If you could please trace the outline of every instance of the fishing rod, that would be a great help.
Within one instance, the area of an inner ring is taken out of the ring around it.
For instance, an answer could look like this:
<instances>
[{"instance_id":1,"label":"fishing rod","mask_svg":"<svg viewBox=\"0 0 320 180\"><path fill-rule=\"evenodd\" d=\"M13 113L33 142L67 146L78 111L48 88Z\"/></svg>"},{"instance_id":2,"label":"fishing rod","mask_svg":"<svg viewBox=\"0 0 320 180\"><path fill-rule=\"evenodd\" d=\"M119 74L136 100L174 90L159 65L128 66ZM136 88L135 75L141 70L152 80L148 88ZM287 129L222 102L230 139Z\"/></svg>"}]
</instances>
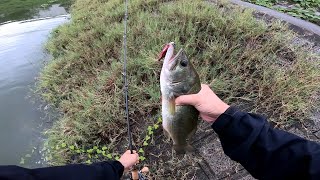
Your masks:
<instances>
[{"instance_id":1,"label":"fishing rod","mask_svg":"<svg viewBox=\"0 0 320 180\"><path fill-rule=\"evenodd\" d=\"M127 26L128 8L128 0L125 0L125 7L124 26L124 33L123 37L124 61L123 73L124 83L125 104L125 110L127 125L128 134L129 148L131 152L132 155L133 153L132 140L130 124L129 120L128 101L128 90L127 71Z\"/></svg>"},{"instance_id":2,"label":"fishing rod","mask_svg":"<svg viewBox=\"0 0 320 180\"><path fill-rule=\"evenodd\" d=\"M125 6L124 25L123 45L123 64L124 62L123 71L124 84L125 104L125 112L127 124L128 138L129 144L129 148L131 152L132 155L133 153L132 138L131 134L131 130L129 118L128 101L128 89L127 70L127 29L128 9L128 0L125 0ZM142 173L144 172L143 168L140 172L134 167L131 174L131 179L136 180L146 180L146 179ZM147 169L146 173L148 171Z\"/></svg>"}]
</instances>

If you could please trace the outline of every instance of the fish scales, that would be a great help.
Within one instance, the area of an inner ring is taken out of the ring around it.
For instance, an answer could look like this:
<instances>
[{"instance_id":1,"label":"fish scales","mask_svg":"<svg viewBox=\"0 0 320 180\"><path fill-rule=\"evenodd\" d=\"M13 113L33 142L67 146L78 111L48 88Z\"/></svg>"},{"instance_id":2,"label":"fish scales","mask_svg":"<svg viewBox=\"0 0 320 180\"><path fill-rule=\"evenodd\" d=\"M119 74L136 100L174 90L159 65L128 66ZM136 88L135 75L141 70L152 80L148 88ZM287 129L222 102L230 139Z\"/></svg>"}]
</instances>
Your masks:
<instances>
[{"instance_id":1,"label":"fish scales","mask_svg":"<svg viewBox=\"0 0 320 180\"><path fill-rule=\"evenodd\" d=\"M173 147L177 153L183 153L187 151L192 151L193 148L189 145L188 140L193 136L197 129L199 112L192 106L188 105L178 106L175 105L175 98L182 95L191 94L195 94L199 92L201 88L199 76L196 71L192 64L188 59L184 50L182 48L174 57L174 43L168 43L165 47L161 53L159 59L165 56L165 57L160 77L160 82L162 98L162 114L163 124L164 133L168 136L173 140Z\"/></svg>"}]
</instances>

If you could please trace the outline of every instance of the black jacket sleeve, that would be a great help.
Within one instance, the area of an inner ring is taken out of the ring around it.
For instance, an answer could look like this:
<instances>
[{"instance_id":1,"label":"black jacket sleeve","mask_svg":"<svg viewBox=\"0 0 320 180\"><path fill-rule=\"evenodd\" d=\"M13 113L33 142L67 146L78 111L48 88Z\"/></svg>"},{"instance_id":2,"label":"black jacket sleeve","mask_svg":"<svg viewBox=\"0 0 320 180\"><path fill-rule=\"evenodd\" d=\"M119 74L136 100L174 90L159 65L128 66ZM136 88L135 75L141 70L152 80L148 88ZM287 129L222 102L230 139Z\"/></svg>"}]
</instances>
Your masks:
<instances>
[{"instance_id":1,"label":"black jacket sleeve","mask_svg":"<svg viewBox=\"0 0 320 180\"><path fill-rule=\"evenodd\" d=\"M242 112L238 110L234 107L230 107L226 112L219 116L215 123L213 123L212 127L219 136L225 154L235 161L241 163L246 170L254 177L260 179L320 179L320 145L284 131L271 128L265 118L259 115Z\"/></svg>"},{"instance_id":2,"label":"black jacket sleeve","mask_svg":"<svg viewBox=\"0 0 320 180\"><path fill-rule=\"evenodd\" d=\"M78 164L62 166L51 167L34 169L28 169L16 166L0 166L0 179L21 180L58 180L62 179L73 180L104 180L108 179L109 180L119 180L123 173L124 169L123 165L118 161L104 161L106 162L94 163L90 165Z\"/></svg>"}]
</instances>

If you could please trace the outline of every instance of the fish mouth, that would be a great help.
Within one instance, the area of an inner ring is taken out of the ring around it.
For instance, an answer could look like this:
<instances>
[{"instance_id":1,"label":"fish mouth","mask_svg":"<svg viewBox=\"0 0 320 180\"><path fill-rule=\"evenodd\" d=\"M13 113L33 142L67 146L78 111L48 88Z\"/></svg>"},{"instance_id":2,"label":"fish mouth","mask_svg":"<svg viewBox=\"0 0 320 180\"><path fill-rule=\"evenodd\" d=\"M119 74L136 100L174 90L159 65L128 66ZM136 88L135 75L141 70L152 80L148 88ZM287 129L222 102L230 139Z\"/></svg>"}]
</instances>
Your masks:
<instances>
[{"instance_id":1,"label":"fish mouth","mask_svg":"<svg viewBox=\"0 0 320 180\"><path fill-rule=\"evenodd\" d=\"M169 69L171 70L175 69L178 64L178 61L176 60L180 55L182 51L182 50L181 48L177 54L172 56L168 63L169 67L170 65Z\"/></svg>"},{"instance_id":2,"label":"fish mouth","mask_svg":"<svg viewBox=\"0 0 320 180\"><path fill-rule=\"evenodd\" d=\"M178 52L175 56L174 50L175 52L175 43L173 42L169 42L171 43L166 44L163 48L158 57L158 61L159 61L167 56L168 49L171 47L173 48L172 54L169 56L171 56L169 60L169 62L171 62L176 58L179 53Z\"/></svg>"},{"instance_id":3,"label":"fish mouth","mask_svg":"<svg viewBox=\"0 0 320 180\"><path fill-rule=\"evenodd\" d=\"M166 44L163 49L159 55L158 60L159 61L164 58L164 64L170 69L168 70L172 70L177 66L178 62L176 61L182 52L182 49L180 49L178 53L175 54L175 46L174 42L172 42L167 44Z\"/></svg>"}]
</instances>

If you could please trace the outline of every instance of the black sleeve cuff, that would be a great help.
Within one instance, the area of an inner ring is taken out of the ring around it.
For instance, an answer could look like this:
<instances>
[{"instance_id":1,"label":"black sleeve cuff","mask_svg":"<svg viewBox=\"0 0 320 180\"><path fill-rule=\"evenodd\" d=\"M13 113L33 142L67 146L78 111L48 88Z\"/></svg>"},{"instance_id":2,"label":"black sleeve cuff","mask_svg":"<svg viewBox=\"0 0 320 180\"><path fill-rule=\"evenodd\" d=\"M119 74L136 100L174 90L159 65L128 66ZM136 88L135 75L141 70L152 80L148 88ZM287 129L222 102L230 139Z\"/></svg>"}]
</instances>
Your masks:
<instances>
[{"instance_id":1,"label":"black sleeve cuff","mask_svg":"<svg viewBox=\"0 0 320 180\"><path fill-rule=\"evenodd\" d=\"M220 115L217 119L212 125L211 127L215 130L214 131L218 133L219 134L230 122L234 117L235 115L236 114L240 112L236 107L230 106L224 113Z\"/></svg>"},{"instance_id":2,"label":"black sleeve cuff","mask_svg":"<svg viewBox=\"0 0 320 180\"><path fill-rule=\"evenodd\" d=\"M248 152L248 148L250 148L252 143L257 139L259 135L261 130L268 125L266 119L262 116L255 114L243 112L239 110L235 107L230 107L222 114L218 118L212 125L213 130L217 133L220 139L223 148L225 153L230 157L234 157L233 153L239 154L243 154Z\"/></svg>"},{"instance_id":3,"label":"black sleeve cuff","mask_svg":"<svg viewBox=\"0 0 320 180\"><path fill-rule=\"evenodd\" d=\"M112 161L111 163L116 169L118 173L119 177L122 177L124 170L124 166L118 161Z\"/></svg>"}]
</instances>

